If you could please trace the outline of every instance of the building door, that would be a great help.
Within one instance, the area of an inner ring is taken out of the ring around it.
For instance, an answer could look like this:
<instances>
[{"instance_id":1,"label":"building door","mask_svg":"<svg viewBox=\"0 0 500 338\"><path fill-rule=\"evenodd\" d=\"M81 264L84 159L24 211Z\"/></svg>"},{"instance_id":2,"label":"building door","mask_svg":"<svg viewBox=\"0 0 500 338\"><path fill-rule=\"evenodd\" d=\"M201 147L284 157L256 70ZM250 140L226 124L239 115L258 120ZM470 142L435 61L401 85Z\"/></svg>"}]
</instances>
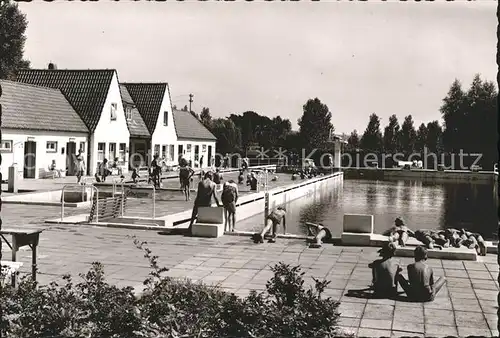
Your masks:
<instances>
[{"instance_id":1,"label":"building door","mask_svg":"<svg viewBox=\"0 0 500 338\"><path fill-rule=\"evenodd\" d=\"M180 161L180 159L183 154L183 145L181 144L182 145L178 145L178 158Z\"/></svg>"},{"instance_id":2,"label":"building door","mask_svg":"<svg viewBox=\"0 0 500 338\"><path fill-rule=\"evenodd\" d=\"M36 176L36 142L34 141L28 141L24 143L24 160L23 177L26 178L30 178L34 179Z\"/></svg>"},{"instance_id":3,"label":"building door","mask_svg":"<svg viewBox=\"0 0 500 338\"><path fill-rule=\"evenodd\" d=\"M66 147L66 163L67 173L65 173L69 176L74 176L76 172L75 164L76 154L76 143L74 142L67 142Z\"/></svg>"},{"instance_id":4,"label":"building door","mask_svg":"<svg viewBox=\"0 0 500 338\"><path fill-rule=\"evenodd\" d=\"M208 148L208 153L207 157L208 157L207 159L208 167L211 167L212 165L212 146L209 145Z\"/></svg>"},{"instance_id":5,"label":"building door","mask_svg":"<svg viewBox=\"0 0 500 338\"><path fill-rule=\"evenodd\" d=\"M199 167L199 145L195 145L194 150L194 159L195 165L194 163L195 167L197 162Z\"/></svg>"}]
</instances>

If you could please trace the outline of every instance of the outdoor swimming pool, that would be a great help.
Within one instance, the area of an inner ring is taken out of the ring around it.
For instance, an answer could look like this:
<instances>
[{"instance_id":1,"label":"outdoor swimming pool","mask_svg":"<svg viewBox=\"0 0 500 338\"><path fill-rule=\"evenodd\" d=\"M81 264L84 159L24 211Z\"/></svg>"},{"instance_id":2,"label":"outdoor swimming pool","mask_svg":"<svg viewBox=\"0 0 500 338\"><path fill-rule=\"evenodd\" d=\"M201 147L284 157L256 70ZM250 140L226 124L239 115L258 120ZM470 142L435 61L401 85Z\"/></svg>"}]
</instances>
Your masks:
<instances>
[{"instance_id":1,"label":"outdoor swimming pool","mask_svg":"<svg viewBox=\"0 0 500 338\"><path fill-rule=\"evenodd\" d=\"M482 233L486 239L496 239L497 226L498 222L497 213L497 206L498 200L494 186L489 184L447 183L432 184L419 181L404 181L344 180L343 184L335 188L323 189L313 196L306 197L293 201L287 205L287 232L295 234L305 234L306 230L303 225L305 221L322 223L330 228L334 235L340 235L342 230L343 213L374 214L374 231L381 234L392 225L396 217L402 216L410 228L415 229L423 228L432 229L450 227L463 228ZM237 230L253 231L262 229L264 220L262 214L238 222Z\"/></svg>"}]
</instances>

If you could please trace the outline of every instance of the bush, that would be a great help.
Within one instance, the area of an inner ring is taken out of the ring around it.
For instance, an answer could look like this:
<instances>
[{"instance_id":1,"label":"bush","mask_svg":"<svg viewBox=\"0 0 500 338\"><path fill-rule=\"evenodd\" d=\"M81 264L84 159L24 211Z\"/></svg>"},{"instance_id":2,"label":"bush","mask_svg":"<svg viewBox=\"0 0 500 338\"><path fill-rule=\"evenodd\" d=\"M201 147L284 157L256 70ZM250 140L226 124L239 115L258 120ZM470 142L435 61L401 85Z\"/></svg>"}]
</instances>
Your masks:
<instances>
[{"instance_id":1,"label":"bush","mask_svg":"<svg viewBox=\"0 0 500 338\"><path fill-rule=\"evenodd\" d=\"M144 244L135 240L136 247L143 249L152 271L144 283L145 289L142 295L136 296L131 287L121 288L105 283L103 265L94 262L89 272L80 275L82 282L74 284L70 276L64 276L63 286L53 282L47 286L40 286L26 277L21 278L17 290L5 285L0 288L2 318L0 328L2 337L289 337L337 337L338 302L321 296L329 282L315 280L315 288L305 289L303 274L298 266L294 267L280 263L273 267L274 276L266 283L267 292L258 293L253 291L245 298L240 298L219 288L185 280L176 280L162 275L167 269L158 267L158 260Z\"/></svg>"}]
</instances>

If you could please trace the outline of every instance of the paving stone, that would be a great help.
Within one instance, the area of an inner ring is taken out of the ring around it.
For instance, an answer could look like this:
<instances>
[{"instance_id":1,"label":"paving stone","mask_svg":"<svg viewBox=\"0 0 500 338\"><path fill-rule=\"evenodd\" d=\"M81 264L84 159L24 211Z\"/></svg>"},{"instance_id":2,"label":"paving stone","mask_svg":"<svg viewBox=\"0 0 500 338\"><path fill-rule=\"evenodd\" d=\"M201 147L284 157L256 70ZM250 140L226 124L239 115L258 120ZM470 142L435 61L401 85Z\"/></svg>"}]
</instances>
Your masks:
<instances>
[{"instance_id":1,"label":"paving stone","mask_svg":"<svg viewBox=\"0 0 500 338\"><path fill-rule=\"evenodd\" d=\"M478 301L475 299L467 299L459 298L455 300L452 298L453 309L456 311L460 311L477 312L481 313L482 311Z\"/></svg>"},{"instance_id":2,"label":"paving stone","mask_svg":"<svg viewBox=\"0 0 500 338\"><path fill-rule=\"evenodd\" d=\"M360 325L361 319L359 318L355 318L345 317L341 316L340 318L339 316L339 326L350 328L353 327L358 328Z\"/></svg>"},{"instance_id":3,"label":"paving stone","mask_svg":"<svg viewBox=\"0 0 500 338\"><path fill-rule=\"evenodd\" d=\"M447 277L464 278L468 279L469 277L466 270L460 269L462 270L444 268L445 277Z\"/></svg>"},{"instance_id":4,"label":"paving stone","mask_svg":"<svg viewBox=\"0 0 500 338\"><path fill-rule=\"evenodd\" d=\"M483 314L481 313L469 312L459 311L455 311L455 314L457 326L459 325L463 327L474 328L482 329L483 328L488 328L488 326Z\"/></svg>"},{"instance_id":5,"label":"paving stone","mask_svg":"<svg viewBox=\"0 0 500 338\"><path fill-rule=\"evenodd\" d=\"M488 314L492 314L492 313L496 314L498 310L498 303L495 299L494 301L490 300L481 300L480 298L479 302L483 313Z\"/></svg>"},{"instance_id":6,"label":"paving stone","mask_svg":"<svg viewBox=\"0 0 500 338\"><path fill-rule=\"evenodd\" d=\"M390 337L391 335L391 331L389 330L382 330L363 328L359 328L358 333L358 337Z\"/></svg>"},{"instance_id":7,"label":"paving stone","mask_svg":"<svg viewBox=\"0 0 500 338\"><path fill-rule=\"evenodd\" d=\"M388 305L383 305L367 304L363 315L363 319L392 319L394 312L394 306Z\"/></svg>"},{"instance_id":8,"label":"paving stone","mask_svg":"<svg viewBox=\"0 0 500 338\"><path fill-rule=\"evenodd\" d=\"M435 325L431 324L426 324L425 327L425 336L430 337L440 337L453 336L457 336L458 332L456 326Z\"/></svg>"},{"instance_id":9,"label":"paving stone","mask_svg":"<svg viewBox=\"0 0 500 338\"><path fill-rule=\"evenodd\" d=\"M339 332L340 330L339 337L347 337L354 336L354 337L358 336L358 327L349 327L339 326Z\"/></svg>"},{"instance_id":10,"label":"paving stone","mask_svg":"<svg viewBox=\"0 0 500 338\"><path fill-rule=\"evenodd\" d=\"M391 338L408 337L425 337L425 335L421 333L414 332L402 331L393 330L391 333Z\"/></svg>"},{"instance_id":11,"label":"paving stone","mask_svg":"<svg viewBox=\"0 0 500 338\"><path fill-rule=\"evenodd\" d=\"M338 310L341 316L345 317L354 318L361 318L362 315L365 307L365 304L359 303L355 303L344 301L339 304Z\"/></svg>"},{"instance_id":12,"label":"paving stone","mask_svg":"<svg viewBox=\"0 0 500 338\"><path fill-rule=\"evenodd\" d=\"M489 271L480 271L470 270L469 269L468 274L471 279L478 279L483 280L481 279L489 280L493 280Z\"/></svg>"},{"instance_id":13,"label":"paving stone","mask_svg":"<svg viewBox=\"0 0 500 338\"><path fill-rule=\"evenodd\" d=\"M467 271L487 271L487 269L484 263L480 262L476 262L464 261L463 263Z\"/></svg>"},{"instance_id":14,"label":"paving stone","mask_svg":"<svg viewBox=\"0 0 500 338\"><path fill-rule=\"evenodd\" d=\"M325 289L322 295L322 297L329 297L337 301L340 300L343 295L343 291L341 290L336 289L332 289L326 288L328 289Z\"/></svg>"},{"instance_id":15,"label":"paving stone","mask_svg":"<svg viewBox=\"0 0 500 338\"><path fill-rule=\"evenodd\" d=\"M390 330L392 325L392 320L372 319L370 319L362 318L360 325L360 327L364 328L379 329L386 330Z\"/></svg>"},{"instance_id":16,"label":"paving stone","mask_svg":"<svg viewBox=\"0 0 500 338\"><path fill-rule=\"evenodd\" d=\"M472 285L474 289L483 290L494 290L498 291L498 286L494 281L488 280L490 281L485 280L481 280L473 279L475 280L470 280L472 281Z\"/></svg>"},{"instance_id":17,"label":"paving stone","mask_svg":"<svg viewBox=\"0 0 500 338\"><path fill-rule=\"evenodd\" d=\"M454 326L455 324L455 317L453 311L433 309L428 309L424 307L424 316L425 324L435 325Z\"/></svg>"},{"instance_id":18,"label":"paving stone","mask_svg":"<svg viewBox=\"0 0 500 338\"><path fill-rule=\"evenodd\" d=\"M375 304L382 305L386 305L395 306L396 302L395 300L389 299L380 299L374 298L372 299L368 299L367 303L377 305Z\"/></svg>"},{"instance_id":19,"label":"paving stone","mask_svg":"<svg viewBox=\"0 0 500 338\"><path fill-rule=\"evenodd\" d=\"M487 337L491 335L491 331L489 329L483 328L477 328L463 327L459 326L457 327L458 331L458 335L461 337L467 337L471 336L480 337Z\"/></svg>"},{"instance_id":20,"label":"paving stone","mask_svg":"<svg viewBox=\"0 0 500 338\"><path fill-rule=\"evenodd\" d=\"M424 334L424 324L422 323L417 323L409 321L396 321L396 319L393 323L392 330L401 331L411 332L420 333Z\"/></svg>"}]
</instances>

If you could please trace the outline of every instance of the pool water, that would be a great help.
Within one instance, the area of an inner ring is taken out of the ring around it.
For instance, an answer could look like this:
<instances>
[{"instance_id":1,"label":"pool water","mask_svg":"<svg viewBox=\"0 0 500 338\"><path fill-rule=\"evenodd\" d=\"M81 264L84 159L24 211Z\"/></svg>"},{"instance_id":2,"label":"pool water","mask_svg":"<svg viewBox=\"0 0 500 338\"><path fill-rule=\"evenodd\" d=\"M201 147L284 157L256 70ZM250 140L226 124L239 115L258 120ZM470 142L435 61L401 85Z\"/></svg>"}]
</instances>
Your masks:
<instances>
[{"instance_id":1,"label":"pool water","mask_svg":"<svg viewBox=\"0 0 500 338\"><path fill-rule=\"evenodd\" d=\"M340 236L341 232L344 213L361 214L374 214L374 233L382 233L392 226L395 218L401 216L411 229L439 229L449 227L462 228L481 233L487 239L498 239L496 234L498 223L497 211L498 199L495 186L487 184L455 183L425 183L421 181L397 180L392 181L358 180L345 180L338 187L320 190L317 194L295 200L287 205L287 232L294 234L307 234L304 222L322 223L330 228L334 236ZM263 213L238 222L237 229L241 230L254 231L262 229L264 222Z\"/></svg>"}]
</instances>

